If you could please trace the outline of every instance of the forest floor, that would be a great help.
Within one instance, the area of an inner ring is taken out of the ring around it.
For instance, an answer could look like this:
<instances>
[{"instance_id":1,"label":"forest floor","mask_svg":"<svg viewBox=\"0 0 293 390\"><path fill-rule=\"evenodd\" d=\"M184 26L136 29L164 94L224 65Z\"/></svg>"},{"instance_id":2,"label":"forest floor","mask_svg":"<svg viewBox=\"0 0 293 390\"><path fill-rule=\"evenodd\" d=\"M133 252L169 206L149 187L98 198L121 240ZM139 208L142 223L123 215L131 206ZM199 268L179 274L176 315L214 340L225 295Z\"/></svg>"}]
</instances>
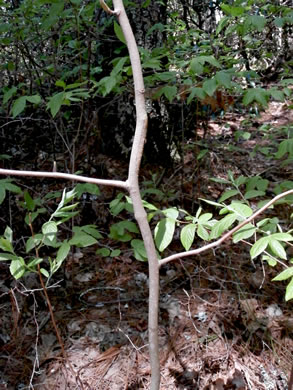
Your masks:
<instances>
[{"instance_id":1,"label":"forest floor","mask_svg":"<svg viewBox=\"0 0 293 390\"><path fill-rule=\"evenodd\" d=\"M147 342L148 264L134 260L125 243L123 254L115 258L98 256L95 252L97 248L85 248L69 257L64 268L55 275L48 290L54 311L55 318L61 333L67 357L62 356L36 274L17 282L13 281L6 264L1 263L0 301L1 319L0 342L0 389L71 390L132 390L149 388L150 368ZM288 380L293 364L293 328L292 301L284 302L285 284L270 281L280 271L256 261L252 263L249 256L249 248L242 243L233 244L230 240L214 251L168 264L161 269L161 290L159 328L162 390L184 389L215 390L229 389L246 390L288 390ZM205 141L198 130L199 143L193 140L185 147L184 164L178 163L173 169L174 174L167 173L161 177L161 167L142 167L142 179L145 183L157 174L161 182L160 187L167 195L166 203L176 200L191 212L196 212L198 198L217 200L225 190L224 185L210 181L208 177L227 178L228 169L236 176L243 175L247 176L260 175L275 183L293 180L292 165L281 167L281 161L267 157L267 148L272 146L272 133L282 136L285 127L293 126L293 112L282 103L271 103L266 111L247 121L239 115L232 115L210 122ZM114 177L126 175L126 164L105 158L107 169ZM281 205L266 211L269 217L277 216L288 221L293 209L287 205ZM85 207L85 213L94 211L97 219L111 223L102 205L97 211L90 200ZM204 158L197 160L199 147L208 151ZM113 194L104 191L103 203L108 204ZM178 240L172 246L169 253L182 249Z\"/></svg>"}]
</instances>

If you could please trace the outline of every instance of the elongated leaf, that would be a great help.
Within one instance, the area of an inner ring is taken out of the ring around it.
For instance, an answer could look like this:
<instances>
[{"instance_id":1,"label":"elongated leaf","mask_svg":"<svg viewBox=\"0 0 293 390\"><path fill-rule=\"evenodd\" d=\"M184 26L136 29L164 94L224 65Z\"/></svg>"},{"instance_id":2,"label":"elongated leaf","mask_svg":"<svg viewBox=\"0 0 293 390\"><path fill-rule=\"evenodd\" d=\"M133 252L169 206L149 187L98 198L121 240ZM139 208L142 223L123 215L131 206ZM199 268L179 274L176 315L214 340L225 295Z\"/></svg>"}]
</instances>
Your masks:
<instances>
[{"instance_id":1,"label":"elongated leaf","mask_svg":"<svg viewBox=\"0 0 293 390\"><path fill-rule=\"evenodd\" d=\"M15 255L10 253L0 253L0 261L15 260L17 260L18 256Z\"/></svg>"},{"instance_id":2,"label":"elongated leaf","mask_svg":"<svg viewBox=\"0 0 293 390\"><path fill-rule=\"evenodd\" d=\"M25 271L25 263L23 258L22 257L18 257L16 260L12 260L10 266L10 272L15 279L19 279L20 278L24 275Z\"/></svg>"},{"instance_id":3,"label":"elongated leaf","mask_svg":"<svg viewBox=\"0 0 293 390\"><path fill-rule=\"evenodd\" d=\"M169 209L162 210L163 214L167 217L171 219L177 220L176 219L178 218L179 212L177 208L167 208Z\"/></svg>"},{"instance_id":4,"label":"elongated leaf","mask_svg":"<svg viewBox=\"0 0 293 390\"><path fill-rule=\"evenodd\" d=\"M111 75L115 76L115 75L119 74L122 70L125 63L128 59L128 57L123 57L119 59L119 60L114 67L111 73Z\"/></svg>"},{"instance_id":5,"label":"elongated leaf","mask_svg":"<svg viewBox=\"0 0 293 390\"><path fill-rule=\"evenodd\" d=\"M248 223L248 224L239 229L233 236L233 242L236 243L244 239L250 238L255 232L257 230L255 226L250 223Z\"/></svg>"},{"instance_id":6,"label":"elongated leaf","mask_svg":"<svg viewBox=\"0 0 293 390\"><path fill-rule=\"evenodd\" d=\"M268 262L268 263L271 267L275 267L277 264L277 263L276 259L269 255L263 255L262 258L262 260L264 260Z\"/></svg>"},{"instance_id":7,"label":"elongated leaf","mask_svg":"<svg viewBox=\"0 0 293 390\"><path fill-rule=\"evenodd\" d=\"M196 224L187 224L189 225L185 225L181 231L180 238L182 244L186 251L188 251L190 248L194 240L196 228Z\"/></svg>"},{"instance_id":8,"label":"elongated leaf","mask_svg":"<svg viewBox=\"0 0 293 390\"><path fill-rule=\"evenodd\" d=\"M277 240L271 237L270 235L269 240L269 246L273 253L274 254L278 257L285 260L287 259L286 253L284 248L281 243Z\"/></svg>"},{"instance_id":9,"label":"elongated leaf","mask_svg":"<svg viewBox=\"0 0 293 390\"><path fill-rule=\"evenodd\" d=\"M114 21L114 31L116 35L116 36L120 41L126 45L126 41L122 30L118 23Z\"/></svg>"},{"instance_id":10,"label":"elongated leaf","mask_svg":"<svg viewBox=\"0 0 293 390\"><path fill-rule=\"evenodd\" d=\"M293 267L290 267L288 268L283 271L278 275L274 278L273 277L272 281L283 281L288 279L292 277L293 277Z\"/></svg>"},{"instance_id":11,"label":"elongated leaf","mask_svg":"<svg viewBox=\"0 0 293 390\"><path fill-rule=\"evenodd\" d=\"M43 236L42 234L38 234L33 237L31 237L27 240L26 245L26 253L27 253L39 245L42 240Z\"/></svg>"},{"instance_id":12,"label":"elongated leaf","mask_svg":"<svg viewBox=\"0 0 293 390\"><path fill-rule=\"evenodd\" d=\"M229 88L231 85L231 81L232 75L226 71L220 71L216 73L215 77L218 83L223 86Z\"/></svg>"},{"instance_id":13,"label":"elongated leaf","mask_svg":"<svg viewBox=\"0 0 293 390\"><path fill-rule=\"evenodd\" d=\"M12 229L8 226L7 226L4 232L4 236L12 245L13 237L13 233Z\"/></svg>"},{"instance_id":14,"label":"elongated leaf","mask_svg":"<svg viewBox=\"0 0 293 390\"><path fill-rule=\"evenodd\" d=\"M58 93L51 97L47 105L47 108L50 109L51 114L53 117L54 118L59 111L64 101L65 94L64 90L63 92Z\"/></svg>"},{"instance_id":15,"label":"elongated leaf","mask_svg":"<svg viewBox=\"0 0 293 390\"><path fill-rule=\"evenodd\" d=\"M93 245L97 243L97 240L93 237L91 235L81 232L77 232L79 233L75 233L73 237L69 242L70 245L74 245L78 247L85 247Z\"/></svg>"},{"instance_id":16,"label":"elongated leaf","mask_svg":"<svg viewBox=\"0 0 293 390\"><path fill-rule=\"evenodd\" d=\"M269 242L269 237L262 237L261 239L257 240L253 246L251 247L250 252L251 258L253 259L255 258L263 252L264 252L267 247L267 246Z\"/></svg>"},{"instance_id":17,"label":"elongated leaf","mask_svg":"<svg viewBox=\"0 0 293 390\"><path fill-rule=\"evenodd\" d=\"M207 79L209 80L204 81L203 86L203 90L210 96L212 96L216 90L217 88L217 83L215 79L213 78L211 79Z\"/></svg>"},{"instance_id":18,"label":"elongated leaf","mask_svg":"<svg viewBox=\"0 0 293 390\"><path fill-rule=\"evenodd\" d=\"M4 200L6 195L5 187L3 185L2 187L0 182L0 205Z\"/></svg>"},{"instance_id":19,"label":"elongated leaf","mask_svg":"<svg viewBox=\"0 0 293 390\"><path fill-rule=\"evenodd\" d=\"M21 96L15 101L12 107L12 114L13 118L14 118L21 113L25 109L26 105L26 96Z\"/></svg>"},{"instance_id":20,"label":"elongated leaf","mask_svg":"<svg viewBox=\"0 0 293 390\"><path fill-rule=\"evenodd\" d=\"M246 192L244 196L244 198L248 200L249 199L261 196L264 196L265 194L265 192L263 191L256 190L253 190Z\"/></svg>"},{"instance_id":21,"label":"elongated leaf","mask_svg":"<svg viewBox=\"0 0 293 390\"><path fill-rule=\"evenodd\" d=\"M162 94L164 94L169 101L170 102L172 102L174 99L177 93L177 87L175 86L169 86L167 85L161 89Z\"/></svg>"},{"instance_id":22,"label":"elongated leaf","mask_svg":"<svg viewBox=\"0 0 293 390\"><path fill-rule=\"evenodd\" d=\"M81 227L81 230L87 233L88 234L92 235L94 238L98 239L102 238L102 237L101 233L97 230L97 226L95 225L85 225ZM136 224L135 223L135 228L133 226L132 229L137 229L135 232L139 232L138 231Z\"/></svg>"},{"instance_id":23,"label":"elongated leaf","mask_svg":"<svg viewBox=\"0 0 293 390\"><path fill-rule=\"evenodd\" d=\"M220 197L219 202L223 202L228 199L236 195L239 195L239 191L235 189L233 189L231 190L225 191L223 195Z\"/></svg>"},{"instance_id":24,"label":"elongated leaf","mask_svg":"<svg viewBox=\"0 0 293 390\"><path fill-rule=\"evenodd\" d=\"M248 206L242 203L238 202L233 202L232 204L228 206L229 211L230 210L232 210L236 213L240 220L250 217L253 213L252 209Z\"/></svg>"},{"instance_id":25,"label":"elongated leaf","mask_svg":"<svg viewBox=\"0 0 293 390\"><path fill-rule=\"evenodd\" d=\"M70 250L70 246L68 242L66 241L64 241L58 250L56 258L56 260L58 263L63 261L67 256Z\"/></svg>"},{"instance_id":26,"label":"elongated leaf","mask_svg":"<svg viewBox=\"0 0 293 390\"><path fill-rule=\"evenodd\" d=\"M215 239L221 236L223 232L227 230L235 221L237 219L237 215L235 214L230 214L226 216L222 219L223 220L218 221L212 228L210 235L210 239Z\"/></svg>"},{"instance_id":27,"label":"elongated leaf","mask_svg":"<svg viewBox=\"0 0 293 390\"><path fill-rule=\"evenodd\" d=\"M196 233L197 233L197 234L202 240L207 241L209 240L209 234L208 232L203 225L199 224L198 225Z\"/></svg>"},{"instance_id":28,"label":"elongated leaf","mask_svg":"<svg viewBox=\"0 0 293 390\"><path fill-rule=\"evenodd\" d=\"M175 220L170 218L164 218L156 225L155 232L155 242L157 247L160 252L164 251L172 241L175 229Z\"/></svg>"},{"instance_id":29,"label":"elongated leaf","mask_svg":"<svg viewBox=\"0 0 293 390\"><path fill-rule=\"evenodd\" d=\"M271 237L279 241L293 241L293 236L291 234L287 233L274 233L276 234L272 234Z\"/></svg>"},{"instance_id":30,"label":"elongated leaf","mask_svg":"<svg viewBox=\"0 0 293 390\"><path fill-rule=\"evenodd\" d=\"M50 241L54 241L55 238L58 230L57 225L54 221L49 221L51 222L46 222L42 227L42 232L45 237Z\"/></svg>"},{"instance_id":31,"label":"elongated leaf","mask_svg":"<svg viewBox=\"0 0 293 390\"><path fill-rule=\"evenodd\" d=\"M13 254L14 253L12 244L9 239L2 237L0 237L0 249L5 250L3 251L9 252Z\"/></svg>"},{"instance_id":32,"label":"elongated leaf","mask_svg":"<svg viewBox=\"0 0 293 390\"><path fill-rule=\"evenodd\" d=\"M285 300L288 301L292 299L293 299L293 277L287 286L286 289Z\"/></svg>"},{"instance_id":33,"label":"elongated leaf","mask_svg":"<svg viewBox=\"0 0 293 390\"><path fill-rule=\"evenodd\" d=\"M200 215L198 219L198 223L200 224L204 224L204 223L209 221L212 217L213 215L210 213L206 213L201 215Z\"/></svg>"},{"instance_id":34,"label":"elongated leaf","mask_svg":"<svg viewBox=\"0 0 293 390\"><path fill-rule=\"evenodd\" d=\"M3 104L6 104L17 91L17 88L14 86L4 93L3 98Z\"/></svg>"},{"instance_id":35,"label":"elongated leaf","mask_svg":"<svg viewBox=\"0 0 293 390\"><path fill-rule=\"evenodd\" d=\"M142 261L147 261L147 255L143 241L139 239L134 239L131 241L131 245L134 251L134 255L137 260Z\"/></svg>"},{"instance_id":36,"label":"elongated leaf","mask_svg":"<svg viewBox=\"0 0 293 390\"><path fill-rule=\"evenodd\" d=\"M30 102L31 103L35 104L39 104L41 101L41 97L38 95L34 95L30 96L26 96L26 100Z\"/></svg>"}]
</instances>

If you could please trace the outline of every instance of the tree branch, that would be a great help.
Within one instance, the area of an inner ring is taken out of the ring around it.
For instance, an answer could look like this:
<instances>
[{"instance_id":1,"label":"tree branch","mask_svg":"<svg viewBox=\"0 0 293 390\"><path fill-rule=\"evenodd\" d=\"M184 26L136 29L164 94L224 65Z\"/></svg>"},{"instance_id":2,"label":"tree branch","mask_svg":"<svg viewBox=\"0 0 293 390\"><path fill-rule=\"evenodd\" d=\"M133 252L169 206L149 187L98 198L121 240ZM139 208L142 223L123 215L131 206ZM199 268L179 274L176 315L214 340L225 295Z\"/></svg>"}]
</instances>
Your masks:
<instances>
[{"instance_id":1,"label":"tree branch","mask_svg":"<svg viewBox=\"0 0 293 390\"><path fill-rule=\"evenodd\" d=\"M128 183L125 181L114 180L110 180L94 178L72 174L57 172L33 171L18 170L0 169L0 175L21 176L49 178L65 179L66 180L83 182L101 185L119 187L124 189L128 189Z\"/></svg>"},{"instance_id":2,"label":"tree branch","mask_svg":"<svg viewBox=\"0 0 293 390\"><path fill-rule=\"evenodd\" d=\"M223 235L221 238L216 241L199 248L192 250L175 254L167 257L159 261L159 266L166 264L171 261L184 257L196 255L210 249L218 246L231 237L234 233L247 224L253 220L259 215L261 214L268 208L278 200L290 194L293 194L293 190L290 190L276 196L270 201L265 205L253 214L231 230Z\"/></svg>"}]
</instances>

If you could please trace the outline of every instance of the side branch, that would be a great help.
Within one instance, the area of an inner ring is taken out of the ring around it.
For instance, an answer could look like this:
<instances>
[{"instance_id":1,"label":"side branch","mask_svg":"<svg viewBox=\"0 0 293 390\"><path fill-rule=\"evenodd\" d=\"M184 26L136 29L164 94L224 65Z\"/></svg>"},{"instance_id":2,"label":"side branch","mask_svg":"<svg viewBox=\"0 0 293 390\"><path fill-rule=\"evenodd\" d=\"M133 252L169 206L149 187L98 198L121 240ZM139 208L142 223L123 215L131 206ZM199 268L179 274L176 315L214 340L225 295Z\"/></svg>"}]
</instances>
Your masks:
<instances>
[{"instance_id":1,"label":"side branch","mask_svg":"<svg viewBox=\"0 0 293 390\"><path fill-rule=\"evenodd\" d=\"M196 255L210 249L218 246L231 237L234 233L247 224L253 220L278 200L290 194L293 194L293 190L289 190L276 196L264 206L231 230L223 235L221 238L216 241L194 250L190 250L185 252L178 253L167 257L159 261L159 267L169 262L180 258L189 256Z\"/></svg>"},{"instance_id":2,"label":"side branch","mask_svg":"<svg viewBox=\"0 0 293 390\"><path fill-rule=\"evenodd\" d=\"M58 172L33 171L18 170L0 169L0 175L13 176L27 176L31 177L52 178L63 179L67 180L83 182L91 183L101 185L119 187L128 190L128 185L126 181L112 180L100 179L77 175Z\"/></svg>"}]
</instances>

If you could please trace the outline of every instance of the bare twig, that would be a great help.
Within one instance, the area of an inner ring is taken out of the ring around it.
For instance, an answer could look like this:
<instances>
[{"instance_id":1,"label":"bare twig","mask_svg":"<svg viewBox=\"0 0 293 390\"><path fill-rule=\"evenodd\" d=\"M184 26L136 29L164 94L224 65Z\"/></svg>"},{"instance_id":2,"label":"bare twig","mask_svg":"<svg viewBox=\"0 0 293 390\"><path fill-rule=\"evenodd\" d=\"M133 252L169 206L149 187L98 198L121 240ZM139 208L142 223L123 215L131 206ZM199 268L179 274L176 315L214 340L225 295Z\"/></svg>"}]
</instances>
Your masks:
<instances>
[{"instance_id":1,"label":"bare twig","mask_svg":"<svg viewBox=\"0 0 293 390\"><path fill-rule=\"evenodd\" d=\"M84 176L79 176L79 175L56 172L32 171L20 170L0 169L0 175L13 176L26 176L30 177L51 178L62 179L66 180L83 182L96 184L101 185L117 187L128 189L128 185L127 182L118 180L112 180L92 178Z\"/></svg>"}]
</instances>

